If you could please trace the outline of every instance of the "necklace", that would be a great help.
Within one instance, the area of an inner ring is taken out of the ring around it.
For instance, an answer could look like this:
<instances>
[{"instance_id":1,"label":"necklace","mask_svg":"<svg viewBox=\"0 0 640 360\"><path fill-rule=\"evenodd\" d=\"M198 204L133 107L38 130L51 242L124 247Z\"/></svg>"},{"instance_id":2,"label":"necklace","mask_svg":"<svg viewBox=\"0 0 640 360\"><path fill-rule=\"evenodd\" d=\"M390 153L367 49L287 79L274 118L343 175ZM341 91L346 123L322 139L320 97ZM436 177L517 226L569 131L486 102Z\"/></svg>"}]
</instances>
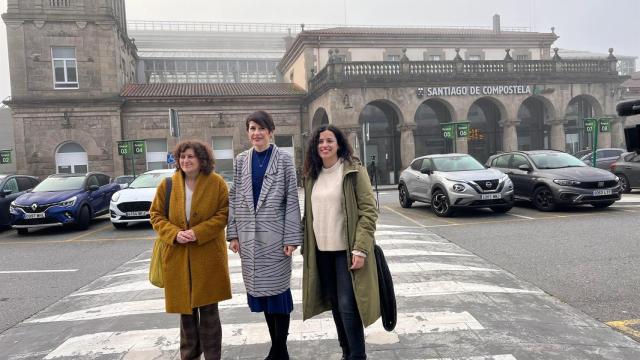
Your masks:
<instances>
[{"instance_id":1,"label":"necklace","mask_svg":"<svg viewBox=\"0 0 640 360\"><path fill-rule=\"evenodd\" d=\"M258 166L261 168L263 167L266 160L269 156L271 149L271 147L269 147L268 150L263 152L265 154L264 157L260 158L260 152L257 152L254 148L254 152L257 158L258 162Z\"/></svg>"}]
</instances>

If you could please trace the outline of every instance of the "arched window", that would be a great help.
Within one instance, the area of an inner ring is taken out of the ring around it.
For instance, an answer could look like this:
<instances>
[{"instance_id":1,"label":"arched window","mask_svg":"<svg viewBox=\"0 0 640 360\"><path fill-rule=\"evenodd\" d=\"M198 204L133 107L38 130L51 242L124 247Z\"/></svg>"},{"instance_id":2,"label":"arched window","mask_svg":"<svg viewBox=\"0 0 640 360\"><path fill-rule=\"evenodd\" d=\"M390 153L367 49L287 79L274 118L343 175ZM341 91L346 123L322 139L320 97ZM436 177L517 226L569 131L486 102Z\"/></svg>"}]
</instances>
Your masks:
<instances>
[{"instance_id":1,"label":"arched window","mask_svg":"<svg viewBox=\"0 0 640 360\"><path fill-rule=\"evenodd\" d=\"M88 157L86 152L82 146L74 142L68 142L59 146L55 154L56 168L56 173L88 173Z\"/></svg>"}]
</instances>

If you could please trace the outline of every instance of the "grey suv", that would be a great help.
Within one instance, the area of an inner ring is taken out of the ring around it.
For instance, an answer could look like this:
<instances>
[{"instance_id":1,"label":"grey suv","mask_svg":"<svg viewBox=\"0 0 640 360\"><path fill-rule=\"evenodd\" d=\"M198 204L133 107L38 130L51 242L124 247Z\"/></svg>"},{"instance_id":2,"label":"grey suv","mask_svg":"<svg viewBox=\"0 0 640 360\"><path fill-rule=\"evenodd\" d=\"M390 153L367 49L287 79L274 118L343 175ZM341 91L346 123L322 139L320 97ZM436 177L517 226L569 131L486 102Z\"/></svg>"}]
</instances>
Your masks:
<instances>
[{"instance_id":1,"label":"grey suv","mask_svg":"<svg viewBox=\"0 0 640 360\"><path fill-rule=\"evenodd\" d=\"M617 176L607 171L588 166L578 159L564 152L552 150L536 150L534 151L521 151L511 152L494 155L487 160L487 165L507 173L513 182L517 199L530 200L536 208L542 211L554 211L558 205L572 205L589 204L598 208L606 208L621 198L621 189Z\"/></svg>"},{"instance_id":2,"label":"grey suv","mask_svg":"<svg viewBox=\"0 0 640 360\"><path fill-rule=\"evenodd\" d=\"M619 159L610 166L610 171L619 177L622 190L625 193L629 193L634 188L640 188L640 153L633 152L622 154Z\"/></svg>"},{"instance_id":3,"label":"grey suv","mask_svg":"<svg viewBox=\"0 0 640 360\"><path fill-rule=\"evenodd\" d=\"M456 208L488 207L499 214L509 211L513 206L513 184L507 175L495 169L487 169L472 156L465 154L436 154L420 157L412 161L411 165L401 172L399 186L399 199L401 206L407 208L411 206L414 201L420 201L429 204L435 215L442 217L450 216Z\"/></svg>"}]
</instances>

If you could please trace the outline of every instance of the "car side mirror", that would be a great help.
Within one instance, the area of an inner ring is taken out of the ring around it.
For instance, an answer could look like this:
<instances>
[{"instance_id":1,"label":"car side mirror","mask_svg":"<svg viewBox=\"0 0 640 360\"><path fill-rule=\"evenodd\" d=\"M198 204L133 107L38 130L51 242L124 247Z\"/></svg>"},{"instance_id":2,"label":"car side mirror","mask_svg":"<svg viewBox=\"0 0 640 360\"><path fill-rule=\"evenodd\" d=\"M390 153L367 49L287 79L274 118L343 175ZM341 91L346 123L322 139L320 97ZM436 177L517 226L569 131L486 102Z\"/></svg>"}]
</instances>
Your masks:
<instances>
[{"instance_id":1,"label":"car side mirror","mask_svg":"<svg viewBox=\"0 0 640 360\"><path fill-rule=\"evenodd\" d=\"M120 187L123 189L125 189L129 187L129 183L123 183L125 184L120 184Z\"/></svg>"},{"instance_id":2,"label":"car side mirror","mask_svg":"<svg viewBox=\"0 0 640 360\"><path fill-rule=\"evenodd\" d=\"M427 168L428 169L423 169L422 168L421 173L429 175L432 174L432 170Z\"/></svg>"},{"instance_id":3,"label":"car side mirror","mask_svg":"<svg viewBox=\"0 0 640 360\"><path fill-rule=\"evenodd\" d=\"M521 164L523 165L518 166L518 170L519 169L523 171L530 172L532 169L530 165L526 164Z\"/></svg>"},{"instance_id":4,"label":"car side mirror","mask_svg":"<svg viewBox=\"0 0 640 360\"><path fill-rule=\"evenodd\" d=\"M97 185L90 185L88 189L90 190L88 191L95 191L99 189L99 186Z\"/></svg>"}]
</instances>

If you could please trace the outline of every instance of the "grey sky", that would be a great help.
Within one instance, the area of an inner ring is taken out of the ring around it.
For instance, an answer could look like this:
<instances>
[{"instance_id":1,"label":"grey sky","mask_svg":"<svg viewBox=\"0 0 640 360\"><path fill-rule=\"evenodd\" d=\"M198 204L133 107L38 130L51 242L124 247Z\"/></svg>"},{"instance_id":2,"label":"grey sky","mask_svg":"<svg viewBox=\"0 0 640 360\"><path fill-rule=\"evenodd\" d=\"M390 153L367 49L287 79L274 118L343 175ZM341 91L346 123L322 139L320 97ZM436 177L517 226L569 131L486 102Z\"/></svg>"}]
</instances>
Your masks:
<instances>
[{"instance_id":1,"label":"grey sky","mask_svg":"<svg viewBox=\"0 0 640 360\"><path fill-rule=\"evenodd\" d=\"M129 20L218 21L231 22L268 22L273 23L344 24L366 25L473 26L491 26L493 14L500 14L502 27L528 27L535 31L548 32L553 25L560 37L554 46L564 48L605 53L609 47L614 47L615 54L640 56L639 26L640 0L438 0L324 0L320 1L298 0L184 0L180 2L173 0L127 0L127 16ZM3 22L0 26L0 100L10 95L5 27ZM6 0L0 0L0 12L6 12Z\"/></svg>"}]
</instances>

